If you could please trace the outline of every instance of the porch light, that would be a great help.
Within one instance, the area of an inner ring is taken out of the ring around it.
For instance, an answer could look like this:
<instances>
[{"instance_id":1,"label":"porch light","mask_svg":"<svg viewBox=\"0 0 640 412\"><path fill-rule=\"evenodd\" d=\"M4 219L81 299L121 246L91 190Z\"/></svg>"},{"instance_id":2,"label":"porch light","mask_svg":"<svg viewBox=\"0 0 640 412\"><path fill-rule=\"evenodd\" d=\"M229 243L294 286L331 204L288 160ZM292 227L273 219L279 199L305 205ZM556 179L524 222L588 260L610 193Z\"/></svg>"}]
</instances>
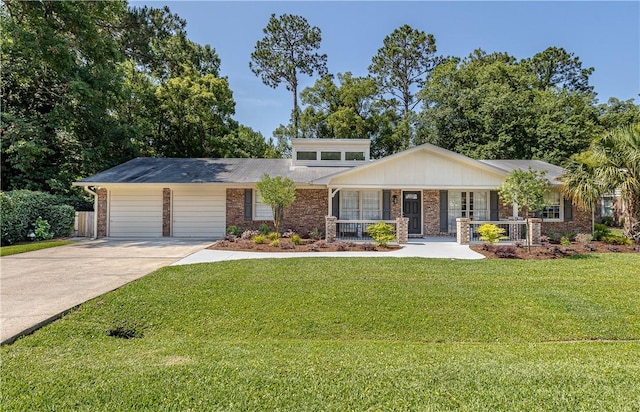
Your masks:
<instances>
[{"instance_id":1,"label":"porch light","mask_svg":"<svg viewBox=\"0 0 640 412\"><path fill-rule=\"evenodd\" d=\"M398 202L398 197L397 195L393 195L392 197L392 201L395 206Z\"/></svg>"}]
</instances>

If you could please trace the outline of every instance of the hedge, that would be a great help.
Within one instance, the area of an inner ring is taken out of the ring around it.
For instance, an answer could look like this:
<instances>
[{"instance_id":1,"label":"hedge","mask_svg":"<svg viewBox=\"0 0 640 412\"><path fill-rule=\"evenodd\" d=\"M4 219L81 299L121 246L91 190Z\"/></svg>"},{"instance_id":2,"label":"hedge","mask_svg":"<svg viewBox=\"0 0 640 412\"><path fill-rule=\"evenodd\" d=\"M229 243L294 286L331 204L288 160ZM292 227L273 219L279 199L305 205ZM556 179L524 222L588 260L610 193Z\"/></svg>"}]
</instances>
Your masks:
<instances>
[{"instance_id":1,"label":"hedge","mask_svg":"<svg viewBox=\"0 0 640 412\"><path fill-rule=\"evenodd\" d=\"M26 190L16 190L8 192L0 192L0 232L2 237L1 241L2 245L6 245L29 239L28 234L34 227L36 220L40 217L49 223L51 232L54 237L67 237L72 233L75 216L75 208L65 204L65 198L43 192L37 192Z\"/></svg>"}]
</instances>

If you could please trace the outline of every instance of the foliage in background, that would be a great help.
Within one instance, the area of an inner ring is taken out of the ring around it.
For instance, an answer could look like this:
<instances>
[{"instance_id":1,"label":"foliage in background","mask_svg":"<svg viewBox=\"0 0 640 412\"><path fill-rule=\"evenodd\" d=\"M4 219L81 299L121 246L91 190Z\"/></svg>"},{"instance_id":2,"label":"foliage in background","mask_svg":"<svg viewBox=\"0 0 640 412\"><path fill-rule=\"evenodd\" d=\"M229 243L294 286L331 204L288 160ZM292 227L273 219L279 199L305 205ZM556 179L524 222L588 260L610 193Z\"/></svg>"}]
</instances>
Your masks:
<instances>
[{"instance_id":1,"label":"foliage in background","mask_svg":"<svg viewBox=\"0 0 640 412\"><path fill-rule=\"evenodd\" d=\"M36 228L36 223L39 218L46 222L53 237L66 237L72 234L75 217L75 211L73 207L64 204L64 198L47 193L22 190L17 191L0 192L0 230L2 246L29 239L28 234Z\"/></svg>"},{"instance_id":2,"label":"foliage in background","mask_svg":"<svg viewBox=\"0 0 640 412\"><path fill-rule=\"evenodd\" d=\"M601 196L619 191L625 206L623 212L624 221L623 228L625 236L640 243L640 122L630 126L622 127L606 133L595 139L587 151L572 156L566 164L567 173L562 177L563 191L579 205L589 210L594 209Z\"/></svg>"},{"instance_id":3,"label":"foliage in background","mask_svg":"<svg viewBox=\"0 0 640 412\"><path fill-rule=\"evenodd\" d=\"M275 232L279 233L282 221L284 217L285 209L294 203L296 188L295 183L289 178L282 178L282 176L271 177L265 172L261 181L257 183L257 188L263 203L267 204L271 207L273 215L273 220Z\"/></svg>"}]
</instances>

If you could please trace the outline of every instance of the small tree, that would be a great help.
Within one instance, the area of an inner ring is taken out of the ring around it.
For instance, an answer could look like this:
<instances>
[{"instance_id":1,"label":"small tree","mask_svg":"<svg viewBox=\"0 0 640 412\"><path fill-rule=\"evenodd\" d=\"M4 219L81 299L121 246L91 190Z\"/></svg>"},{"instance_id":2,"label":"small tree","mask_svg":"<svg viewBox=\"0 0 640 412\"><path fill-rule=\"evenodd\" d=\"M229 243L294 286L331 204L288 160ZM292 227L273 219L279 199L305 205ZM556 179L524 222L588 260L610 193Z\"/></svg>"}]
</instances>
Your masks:
<instances>
[{"instance_id":1,"label":"small tree","mask_svg":"<svg viewBox=\"0 0 640 412\"><path fill-rule=\"evenodd\" d=\"M548 190L550 183L545 177L545 172L529 169L528 171L518 170L513 170L499 189L500 196L506 204L517 205L518 209L522 212L526 222L527 238L527 248L530 253L529 223L527 219L529 214L541 211L546 205L544 195Z\"/></svg>"},{"instance_id":2,"label":"small tree","mask_svg":"<svg viewBox=\"0 0 640 412\"><path fill-rule=\"evenodd\" d=\"M290 178L282 178L282 176L270 177L266 172L262 180L256 184L260 194L262 201L272 208L273 216L273 220L275 231L279 233L281 223L284 217L284 210L292 204L295 200L295 193L296 189L295 184Z\"/></svg>"}]
</instances>

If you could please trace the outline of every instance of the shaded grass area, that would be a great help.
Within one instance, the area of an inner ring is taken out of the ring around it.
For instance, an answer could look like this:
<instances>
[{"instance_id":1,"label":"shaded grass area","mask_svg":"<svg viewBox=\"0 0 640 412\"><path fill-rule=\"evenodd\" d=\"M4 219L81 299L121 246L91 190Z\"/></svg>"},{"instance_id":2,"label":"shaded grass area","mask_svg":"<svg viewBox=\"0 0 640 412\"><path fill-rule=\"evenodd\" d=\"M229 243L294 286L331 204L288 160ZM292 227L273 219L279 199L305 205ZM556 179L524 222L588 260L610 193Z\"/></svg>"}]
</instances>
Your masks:
<instances>
[{"instance_id":1,"label":"shaded grass area","mask_svg":"<svg viewBox=\"0 0 640 412\"><path fill-rule=\"evenodd\" d=\"M610 255L550 261L459 261L381 258L324 258L240 261L164 268L121 289L81 306L78 310L33 335L2 349L2 404L9 410L37 409L112 410L123 409L272 410L639 410L640 400L640 263L636 255ZM113 330L136 332L127 339L109 336Z\"/></svg>"},{"instance_id":2,"label":"shaded grass area","mask_svg":"<svg viewBox=\"0 0 640 412\"><path fill-rule=\"evenodd\" d=\"M74 243L74 241L68 241L54 240L52 241L45 241L26 243L14 245L0 247L0 256L6 256L23 253L44 249L49 248L61 246L69 244Z\"/></svg>"}]
</instances>

